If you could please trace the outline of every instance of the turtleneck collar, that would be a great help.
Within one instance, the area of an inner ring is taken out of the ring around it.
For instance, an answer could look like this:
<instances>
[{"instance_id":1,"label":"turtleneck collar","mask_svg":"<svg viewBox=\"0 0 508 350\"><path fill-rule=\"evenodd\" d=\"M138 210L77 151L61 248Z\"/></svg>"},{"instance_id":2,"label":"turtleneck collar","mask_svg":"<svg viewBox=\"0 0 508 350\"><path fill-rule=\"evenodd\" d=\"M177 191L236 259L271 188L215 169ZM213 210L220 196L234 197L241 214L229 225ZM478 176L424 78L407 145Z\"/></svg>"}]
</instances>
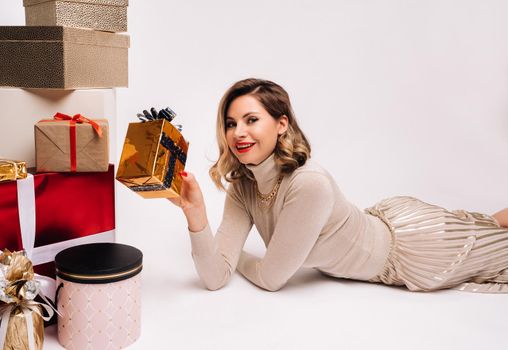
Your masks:
<instances>
[{"instance_id":1,"label":"turtleneck collar","mask_svg":"<svg viewBox=\"0 0 508 350\"><path fill-rule=\"evenodd\" d=\"M276 164L274 154L273 152L269 157L259 164L257 165L245 165L253 174L256 180L258 188L261 193L267 193L271 191L277 180L280 173L280 167Z\"/></svg>"}]
</instances>

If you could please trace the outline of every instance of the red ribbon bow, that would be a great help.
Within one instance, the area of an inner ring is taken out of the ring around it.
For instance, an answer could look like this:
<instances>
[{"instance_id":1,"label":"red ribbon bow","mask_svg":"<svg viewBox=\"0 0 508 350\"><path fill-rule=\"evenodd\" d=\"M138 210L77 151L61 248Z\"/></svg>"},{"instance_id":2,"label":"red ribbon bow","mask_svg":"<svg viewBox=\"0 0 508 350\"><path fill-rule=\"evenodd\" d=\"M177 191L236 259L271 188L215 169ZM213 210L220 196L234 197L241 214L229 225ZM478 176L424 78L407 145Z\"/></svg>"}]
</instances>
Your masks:
<instances>
[{"instance_id":1,"label":"red ribbon bow","mask_svg":"<svg viewBox=\"0 0 508 350\"><path fill-rule=\"evenodd\" d=\"M102 137L102 130L99 124L92 120L85 117L80 114L77 114L72 117L68 115L61 113L57 113L53 116L55 120L67 120L71 122L71 124L78 123L86 123L90 124L98 135L100 137Z\"/></svg>"},{"instance_id":2,"label":"red ribbon bow","mask_svg":"<svg viewBox=\"0 0 508 350\"><path fill-rule=\"evenodd\" d=\"M70 172L76 172L77 165L76 154L76 131L75 127L76 123L87 123L91 125L99 137L102 137L102 130L99 124L94 121L89 119L85 117L80 114L77 114L72 117L68 115L60 113L56 113L53 118L56 120L70 121L70 130L69 128L70 136L70 145L71 167Z\"/></svg>"}]
</instances>

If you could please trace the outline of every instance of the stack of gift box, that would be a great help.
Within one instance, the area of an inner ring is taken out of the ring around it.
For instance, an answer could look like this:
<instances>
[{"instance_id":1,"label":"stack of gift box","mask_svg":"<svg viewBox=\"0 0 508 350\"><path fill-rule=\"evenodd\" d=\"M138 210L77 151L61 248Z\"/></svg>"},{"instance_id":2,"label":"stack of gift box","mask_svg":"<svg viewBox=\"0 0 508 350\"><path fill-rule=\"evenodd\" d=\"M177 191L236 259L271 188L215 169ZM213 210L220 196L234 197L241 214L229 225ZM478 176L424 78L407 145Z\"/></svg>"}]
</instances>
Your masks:
<instances>
[{"instance_id":1,"label":"stack of gift box","mask_svg":"<svg viewBox=\"0 0 508 350\"><path fill-rule=\"evenodd\" d=\"M0 348L42 349L41 319L48 320L53 312L46 297L57 299L52 306L58 309L58 339L65 348L120 349L134 342L140 335L140 272L142 268L142 253L135 248L115 243L115 217L114 166L116 139L108 136L116 134L116 97L114 87L127 87L127 50L129 46L129 35L116 33L127 30L127 0L24 0L27 26L0 26L0 323ZM150 108L138 114L139 121L129 125L115 178L144 198L163 198L179 196L182 184L181 172L185 166L188 144L180 133L181 127L171 124L176 115L169 107L159 110ZM102 306L105 313L83 312L84 317L73 317L82 310L95 310L97 304Z\"/></svg>"},{"instance_id":2,"label":"stack of gift box","mask_svg":"<svg viewBox=\"0 0 508 350\"><path fill-rule=\"evenodd\" d=\"M127 0L24 0L26 26L0 26L0 158L0 180L21 180L0 182L0 217L1 223L0 246L13 250L25 249L35 266L35 271L54 277L54 270L51 264L55 254L64 248L81 242L113 240L115 224L114 199L114 168L109 164L115 155L115 139L110 140L109 135L115 135L116 101L114 87L126 87L128 80L128 57L129 35L116 33L127 31ZM27 176L24 167L35 167L35 171Z\"/></svg>"},{"instance_id":3,"label":"stack of gift box","mask_svg":"<svg viewBox=\"0 0 508 350\"><path fill-rule=\"evenodd\" d=\"M127 31L127 0L24 0L26 26L0 26L0 250L22 251L34 266L34 272L47 277L41 277L41 281L55 278L55 256L64 249L89 243L115 242L115 205L113 161L115 157L116 93L113 87L126 87L128 83L128 59L129 35L117 33ZM3 327L9 322L9 330L15 329L15 308L9 317L9 299L16 305L24 305L23 312L36 310L32 301L24 298L35 290L19 288L7 299L8 280L6 272L12 258L5 251L0 257L0 315ZM29 348L27 341L33 338L7 332L0 341L7 348L18 348L22 342ZM52 283L42 283L44 295L54 299L55 293L54 279ZM15 285L29 285L28 279L11 280ZM43 347L39 340L35 347Z\"/></svg>"}]
</instances>

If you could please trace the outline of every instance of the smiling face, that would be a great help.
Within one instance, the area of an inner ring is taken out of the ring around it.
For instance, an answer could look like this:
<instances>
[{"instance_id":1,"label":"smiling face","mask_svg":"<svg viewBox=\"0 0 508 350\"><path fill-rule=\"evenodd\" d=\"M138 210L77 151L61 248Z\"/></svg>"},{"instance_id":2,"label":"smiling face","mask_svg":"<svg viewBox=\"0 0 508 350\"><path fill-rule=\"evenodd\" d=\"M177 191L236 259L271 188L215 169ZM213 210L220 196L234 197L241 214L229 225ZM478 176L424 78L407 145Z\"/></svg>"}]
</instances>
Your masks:
<instances>
[{"instance_id":1,"label":"smiling face","mask_svg":"<svg viewBox=\"0 0 508 350\"><path fill-rule=\"evenodd\" d=\"M231 151L242 164L246 164L257 165L270 156L276 147L278 136L282 134L287 130L288 118L284 115L276 119L268 113L260 102L253 95L243 95L233 100L227 110L225 123L226 129L226 140Z\"/></svg>"}]
</instances>

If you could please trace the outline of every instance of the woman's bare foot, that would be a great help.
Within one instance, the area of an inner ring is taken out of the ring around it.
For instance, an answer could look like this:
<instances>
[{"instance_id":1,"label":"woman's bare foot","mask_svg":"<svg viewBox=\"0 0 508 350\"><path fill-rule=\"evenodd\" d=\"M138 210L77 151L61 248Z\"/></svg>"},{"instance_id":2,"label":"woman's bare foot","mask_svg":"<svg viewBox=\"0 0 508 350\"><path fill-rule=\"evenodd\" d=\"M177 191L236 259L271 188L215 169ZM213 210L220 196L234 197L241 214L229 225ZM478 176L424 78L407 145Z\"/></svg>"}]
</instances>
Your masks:
<instances>
[{"instance_id":1,"label":"woman's bare foot","mask_svg":"<svg viewBox=\"0 0 508 350\"><path fill-rule=\"evenodd\" d=\"M506 208L492 215L497 221L498 222L500 226L507 227L508 227L508 208Z\"/></svg>"}]
</instances>

